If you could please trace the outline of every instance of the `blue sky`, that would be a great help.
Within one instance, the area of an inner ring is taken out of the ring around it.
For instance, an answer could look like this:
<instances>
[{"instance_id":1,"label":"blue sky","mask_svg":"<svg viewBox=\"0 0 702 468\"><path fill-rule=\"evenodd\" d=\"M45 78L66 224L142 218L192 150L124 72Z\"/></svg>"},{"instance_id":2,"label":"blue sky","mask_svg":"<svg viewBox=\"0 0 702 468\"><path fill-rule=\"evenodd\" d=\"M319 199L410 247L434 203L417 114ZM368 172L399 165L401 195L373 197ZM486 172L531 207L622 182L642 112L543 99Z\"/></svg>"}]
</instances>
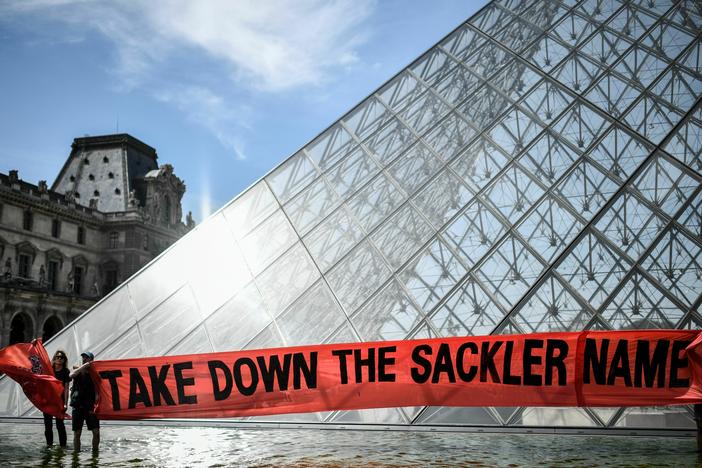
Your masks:
<instances>
[{"instance_id":1,"label":"blue sky","mask_svg":"<svg viewBox=\"0 0 702 468\"><path fill-rule=\"evenodd\" d=\"M301 147L472 14L485 2L466 0L344 0L114 1L94 2L79 0L4 0L0 6L0 172L18 169L22 179L32 183L44 178L51 184L69 153L73 137L127 132L157 149L160 164L171 163L188 188L183 201L184 213L191 211L197 221L212 213Z\"/></svg>"}]
</instances>

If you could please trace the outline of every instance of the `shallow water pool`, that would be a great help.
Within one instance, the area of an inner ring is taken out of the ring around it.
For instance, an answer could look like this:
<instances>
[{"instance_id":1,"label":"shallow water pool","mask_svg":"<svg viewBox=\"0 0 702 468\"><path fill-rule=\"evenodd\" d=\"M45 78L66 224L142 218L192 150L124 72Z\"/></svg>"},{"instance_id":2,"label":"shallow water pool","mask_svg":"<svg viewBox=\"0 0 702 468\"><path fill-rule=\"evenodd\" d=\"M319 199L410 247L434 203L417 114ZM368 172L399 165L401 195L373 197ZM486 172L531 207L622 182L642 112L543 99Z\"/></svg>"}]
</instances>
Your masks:
<instances>
[{"instance_id":1,"label":"shallow water pool","mask_svg":"<svg viewBox=\"0 0 702 468\"><path fill-rule=\"evenodd\" d=\"M697 455L695 438L598 436L582 435L486 434L446 432L360 431L305 429L274 429L105 425L101 428L102 442L98 455L91 454L89 433L83 433L83 451L75 454L72 449L45 448L42 423L0 423L0 463L4 466L105 466L113 467L232 466L535 466L695 466L702 465L702 458ZM69 446L72 435L69 428Z\"/></svg>"}]
</instances>

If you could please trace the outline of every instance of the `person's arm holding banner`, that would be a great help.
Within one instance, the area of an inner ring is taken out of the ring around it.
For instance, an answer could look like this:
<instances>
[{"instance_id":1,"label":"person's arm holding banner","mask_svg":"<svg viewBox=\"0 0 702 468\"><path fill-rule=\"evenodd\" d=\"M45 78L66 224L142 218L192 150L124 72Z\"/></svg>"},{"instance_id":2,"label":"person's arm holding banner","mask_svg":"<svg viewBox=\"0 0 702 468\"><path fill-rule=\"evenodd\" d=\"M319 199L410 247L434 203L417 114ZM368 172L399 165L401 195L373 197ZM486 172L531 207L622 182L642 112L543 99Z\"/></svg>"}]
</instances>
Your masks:
<instances>
[{"instance_id":1,"label":"person's arm holding banner","mask_svg":"<svg viewBox=\"0 0 702 468\"><path fill-rule=\"evenodd\" d=\"M88 371L91 365L91 362L86 362L79 366L74 368L69 375L69 378L72 380L78 375L84 372Z\"/></svg>"},{"instance_id":2,"label":"person's arm holding banner","mask_svg":"<svg viewBox=\"0 0 702 468\"><path fill-rule=\"evenodd\" d=\"M42 345L41 339L36 339L29 343L19 343L0 349L0 370L20 385L28 399L40 410L55 417L67 418L64 405L64 384L53 375L52 366L46 351Z\"/></svg>"}]
</instances>

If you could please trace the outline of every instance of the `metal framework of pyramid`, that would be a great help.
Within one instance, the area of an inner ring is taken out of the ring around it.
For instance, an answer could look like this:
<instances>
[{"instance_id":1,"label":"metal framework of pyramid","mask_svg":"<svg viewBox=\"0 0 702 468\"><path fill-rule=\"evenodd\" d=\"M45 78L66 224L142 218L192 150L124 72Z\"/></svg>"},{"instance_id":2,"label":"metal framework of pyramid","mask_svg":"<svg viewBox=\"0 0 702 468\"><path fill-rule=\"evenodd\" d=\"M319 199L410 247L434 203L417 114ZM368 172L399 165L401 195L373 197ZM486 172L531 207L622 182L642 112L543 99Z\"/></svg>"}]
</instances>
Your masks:
<instances>
[{"instance_id":1,"label":"metal framework of pyramid","mask_svg":"<svg viewBox=\"0 0 702 468\"><path fill-rule=\"evenodd\" d=\"M46 349L65 348L73 358L85 348L101 359L204 352L310 344L450 336L630 328L702 328L699 310L702 299L702 4L695 1L504 1L490 3L301 149L203 223L51 340ZM462 408L428 407L348 411L261 418L257 420L336 424L477 426L682 429L695 427L690 408ZM13 381L0 379L0 416L37 415Z\"/></svg>"}]
</instances>

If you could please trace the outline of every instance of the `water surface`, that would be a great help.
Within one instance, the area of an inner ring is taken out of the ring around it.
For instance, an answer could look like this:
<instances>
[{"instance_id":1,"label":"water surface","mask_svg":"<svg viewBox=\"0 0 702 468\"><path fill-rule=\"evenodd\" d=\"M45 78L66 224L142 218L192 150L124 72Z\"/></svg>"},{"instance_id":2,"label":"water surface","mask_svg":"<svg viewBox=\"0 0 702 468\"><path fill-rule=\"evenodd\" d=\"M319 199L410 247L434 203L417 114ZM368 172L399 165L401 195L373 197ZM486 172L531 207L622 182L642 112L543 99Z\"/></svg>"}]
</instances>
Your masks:
<instances>
[{"instance_id":1,"label":"water surface","mask_svg":"<svg viewBox=\"0 0 702 468\"><path fill-rule=\"evenodd\" d=\"M31 423L0 423L0 465L5 466L66 466L149 467L200 466L206 467L247 466L277 467L282 466L418 466L550 466L559 467L582 466L594 467L609 466L702 466L702 457L698 458L694 438L513 434L487 434L444 432L356 431L305 429L274 429L105 425L101 428L102 440L99 455L93 456L90 449L90 433L83 433L83 451L75 454L72 449L48 448L44 445L43 425ZM72 435L69 428L69 446Z\"/></svg>"}]
</instances>

